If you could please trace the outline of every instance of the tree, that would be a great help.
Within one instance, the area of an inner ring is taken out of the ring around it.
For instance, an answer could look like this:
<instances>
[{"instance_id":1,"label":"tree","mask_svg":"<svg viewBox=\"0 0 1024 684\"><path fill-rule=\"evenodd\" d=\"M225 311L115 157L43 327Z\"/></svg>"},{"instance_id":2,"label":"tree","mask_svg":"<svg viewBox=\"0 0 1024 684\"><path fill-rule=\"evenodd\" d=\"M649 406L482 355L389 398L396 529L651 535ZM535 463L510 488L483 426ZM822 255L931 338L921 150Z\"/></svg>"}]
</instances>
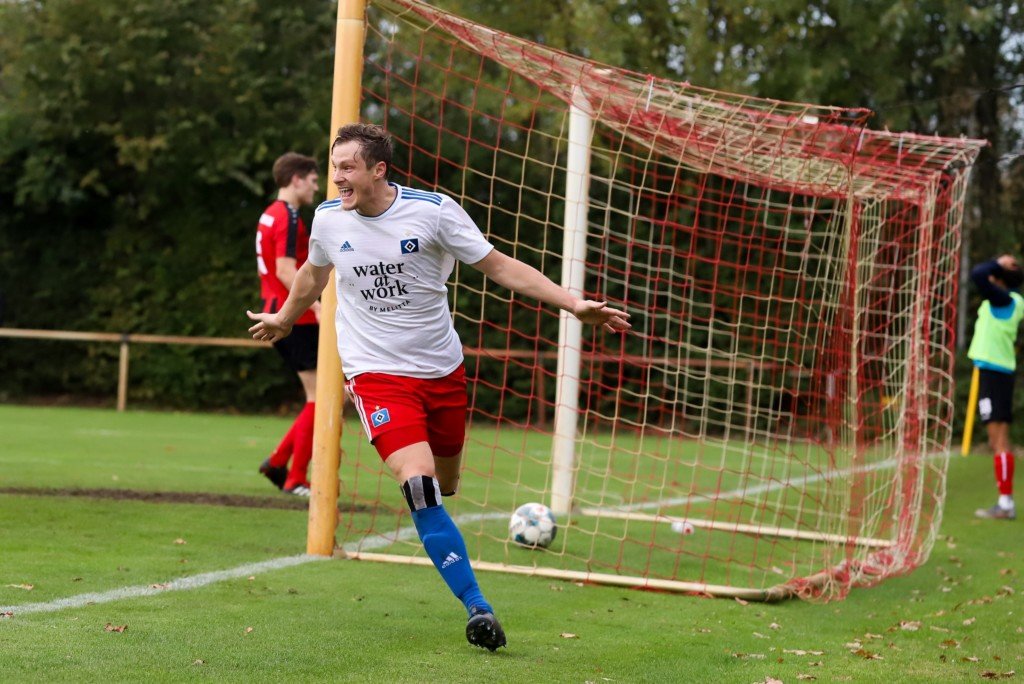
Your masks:
<instances>
[{"instance_id":1,"label":"tree","mask_svg":"<svg viewBox=\"0 0 1024 684\"><path fill-rule=\"evenodd\" d=\"M9 326L237 336L245 329L244 310L257 295L251 240L257 216L271 191L270 166L276 156L289 148L326 156L333 17L319 0L300 0L284 5L268 0L235 0L227 3L139 1L127 5L110 0L0 4L0 64L0 205L12 208L0 217L0 289L6 293ZM38 350L11 344L9 387L41 391L66 385L73 376L84 388L108 388L112 349L91 346L86 370L71 371L59 364L31 363ZM148 390L155 397L182 396L169 387L187 387L197 402L231 402L236 390L224 371L195 366L192 352L152 350L166 361L152 366L163 378ZM267 389L256 381L241 401L256 400Z\"/></svg>"}]
</instances>

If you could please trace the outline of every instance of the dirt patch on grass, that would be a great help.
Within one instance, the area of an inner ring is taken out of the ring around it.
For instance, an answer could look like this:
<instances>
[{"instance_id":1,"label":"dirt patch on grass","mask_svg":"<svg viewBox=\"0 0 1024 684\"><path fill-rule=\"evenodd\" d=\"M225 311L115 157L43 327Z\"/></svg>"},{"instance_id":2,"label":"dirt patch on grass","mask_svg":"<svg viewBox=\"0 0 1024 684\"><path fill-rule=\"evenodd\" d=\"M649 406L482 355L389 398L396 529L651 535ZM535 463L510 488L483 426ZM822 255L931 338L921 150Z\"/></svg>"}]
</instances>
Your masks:
<instances>
[{"instance_id":1,"label":"dirt patch on grass","mask_svg":"<svg viewBox=\"0 0 1024 684\"><path fill-rule=\"evenodd\" d=\"M78 497L119 501L138 501L161 504L191 504L215 506L265 509L304 510L308 508L308 499L281 494L272 497L200 492L161 491L146 491L127 489L105 488L48 488L26 487L0 487L0 495L5 494L28 496L67 497ZM346 512L368 512L370 507L349 505L338 508Z\"/></svg>"}]
</instances>

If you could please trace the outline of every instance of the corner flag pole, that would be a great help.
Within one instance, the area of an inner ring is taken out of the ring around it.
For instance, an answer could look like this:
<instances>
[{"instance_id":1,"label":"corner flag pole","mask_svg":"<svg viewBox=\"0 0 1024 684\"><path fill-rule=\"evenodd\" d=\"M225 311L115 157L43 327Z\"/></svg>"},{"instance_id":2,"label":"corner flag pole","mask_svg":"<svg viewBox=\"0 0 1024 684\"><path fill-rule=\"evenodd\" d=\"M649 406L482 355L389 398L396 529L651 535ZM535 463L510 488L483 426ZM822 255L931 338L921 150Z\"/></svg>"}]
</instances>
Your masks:
<instances>
[{"instance_id":1,"label":"corner flag pole","mask_svg":"<svg viewBox=\"0 0 1024 684\"><path fill-rule=\"evenodd\" d=\"M321 297L321 320L318 349L316 404L314 430L312 481L307 539L307 554L331 557L334 551L338 515L340 443L343 395L341 366L337 351L337 339L334 321L337 302L334 272ZM328 144L333 140L336 131L342 126L359 120L363 50L365 38L365 0L339 0L338 4L330 134ZM331 170L328 164L326 197L330 200L339 196L337 189L330 181Z\"/></svg>"},{"instance_id":2,"label":"corner flag pole","mask_svg":"<svg viewBox=\"0 0 1024 684\"><path fill-rule=\"evenodd\" d=\"M962 439L961 452L961 456L967 456L970 451L976 410L979 390L979 368L975 366L972 373L964 431Z\"/></svg>"}]
</instances>

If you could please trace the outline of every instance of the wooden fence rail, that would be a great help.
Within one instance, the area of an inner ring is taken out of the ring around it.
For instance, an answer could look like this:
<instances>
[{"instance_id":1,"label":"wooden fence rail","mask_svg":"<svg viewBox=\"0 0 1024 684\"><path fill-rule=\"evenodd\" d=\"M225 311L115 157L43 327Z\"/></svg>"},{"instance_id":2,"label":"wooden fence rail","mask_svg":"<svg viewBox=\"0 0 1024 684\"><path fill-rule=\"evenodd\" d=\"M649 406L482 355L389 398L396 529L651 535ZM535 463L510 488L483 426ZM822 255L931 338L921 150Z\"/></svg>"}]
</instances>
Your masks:
<instances>
[{"instance_id":1,"label":"wooden fence rail","mask_svg":"<svg viewBox=\"0 0 1024 684\"><path fill-rule=\"evenodd\" d=\"M33 329L5 328L0 327L0 338L14 338L59 341L98 342L118 343L120 347L117 392L117 410L122 412L126 409L130 356L130 344L157 344L248 348L271 348L272 344L245 338L201 337L146 334L64 331ZM463 348L467 357L482 356L495 359L525 358L534 359L556 359L555 351L535 353L531 351ZM535 421L538 426L546 424L546 411L544 405L544 370L538 362L534 371L534 378L539 399Z\"/></svg>"},{"instance_id":2,"label":"wooden fence rail","mask_svg":"<svg viewBox=\"0 0 1024 684\"><path fill-rule=\"evenodd\" d=\"M269 343L242 338L200 337L157 335L146 334L62 331L30 329L0 328L0 337L45 340L97 342L119 343L120 347L117 393L117 411L125 411L127 400L128 375L130 354L129 344L157 344L232 347L272 347Z\"/></svg>"},{"instance_id":3,"label":"wooden fence rail","mask_svg":"<svg viewBox=\"0 0 1024 684\"><path fill-rule=\"evenodd\" d=\"M125 410L127 398L130 344L155 344L252 348L272 348L269 343L256 341L249 338L201 337L126 333L88 332L9 328L0 327L0 337L45 340L118 343L120 347L117 393L117 411ZM751 378L756 370L765 371L777 370L782 367L775 363L746 360L700 359L669 359L630 354L587 353L583 357L593 362L625 364L642 367L654 365L663 365L671 367L694 367L739 369ZM533 424L538 427L546 426L548 412L553 409L546 400L544 362L552 362L558 357L555 350L546 351L478 348L464 347L464 355L468 358L482 357L497 360L521 359L533 362L534 397ZM746 384L748 406L753 406L753 383ZM789 370L789 375L800 375L799 371Z\"/></svg>"}]
</instances>

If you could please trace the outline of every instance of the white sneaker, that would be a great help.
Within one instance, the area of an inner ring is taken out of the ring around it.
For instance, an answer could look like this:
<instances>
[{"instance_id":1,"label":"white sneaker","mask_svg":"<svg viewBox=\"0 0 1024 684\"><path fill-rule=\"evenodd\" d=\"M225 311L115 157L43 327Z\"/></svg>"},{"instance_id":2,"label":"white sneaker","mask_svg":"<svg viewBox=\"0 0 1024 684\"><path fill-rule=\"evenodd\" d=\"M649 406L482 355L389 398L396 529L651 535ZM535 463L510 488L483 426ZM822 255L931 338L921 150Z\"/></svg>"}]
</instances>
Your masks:
<instances>
[{"instance_id":1,"label":"white sneaker","mask_svg":"<svg viewBox=\"0 0 1024 684\"><path fill-rule=\"evenodd\" d=\"M977 518L992 519L1015 520L1015 508L1003 508L997 504L987 509L978 509L975 513Z\"/></svg>"},{"instance_id":2,"label":"white sneaker","mask_svg":"<svg viewBox=\"0 0 1024 684\"><path fill-rule=\"evenodd\" d=\"M285 493L300 497L309 498L311 493L309 486L302 484L298 484L288 488L281 490Z\"/></svg>"}]
</instances>

